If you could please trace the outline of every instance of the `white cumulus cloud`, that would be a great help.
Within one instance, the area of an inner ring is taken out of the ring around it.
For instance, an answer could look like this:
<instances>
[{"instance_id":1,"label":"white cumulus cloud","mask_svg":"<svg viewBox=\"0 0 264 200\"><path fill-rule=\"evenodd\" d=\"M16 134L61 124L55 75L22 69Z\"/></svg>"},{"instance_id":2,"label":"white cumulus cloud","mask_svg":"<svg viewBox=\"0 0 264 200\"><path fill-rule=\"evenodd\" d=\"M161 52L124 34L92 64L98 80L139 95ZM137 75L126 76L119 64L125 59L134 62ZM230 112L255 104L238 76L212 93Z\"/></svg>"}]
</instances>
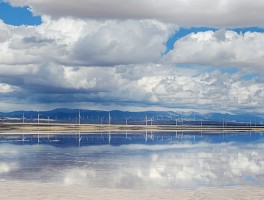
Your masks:
<instances>
[{"instance_id":1,"label":"white cumulus cloud","mask_svg":"<svg viewBox=\"0 0 264 200\"><path fill-rule=\"evenodd\" d=\"M56 20L52 20L48 17L43 17L43 23L38 26L23 26L17 27L5 24L0 21L0 27L2 31L0 33L0 64L36 64L45 63L46 66L51 62L67 65L95 66L124 64L145 63L157 62L166 49L165 43L167 39L177 28L177 26L169 24L162 23L155 20L142 20L138 21L130 20L123 21L109 20L105 21L85 20L76 20L69 18L63 18Z\"/></svg>"},{"instance_id":2,"label":"white cumulus cloud","mask_svg":"<svg viewBox=\"0 0 264 200\"><path fill-rule=\"evenodd\" d=\"M248 70L258 70L264 68L264 49L263 45L264 39L264 33L251 32L247 32L244 34L239 34L233 31L226 31L220 30L215 32L211 31L193 33L186 36L177 41L174 45L174 49L170 52L164 57L165 62L187 64L202 65L222 67L228 67L232 66L241 67L247 67Z\"/></svg>"}]
</instances>

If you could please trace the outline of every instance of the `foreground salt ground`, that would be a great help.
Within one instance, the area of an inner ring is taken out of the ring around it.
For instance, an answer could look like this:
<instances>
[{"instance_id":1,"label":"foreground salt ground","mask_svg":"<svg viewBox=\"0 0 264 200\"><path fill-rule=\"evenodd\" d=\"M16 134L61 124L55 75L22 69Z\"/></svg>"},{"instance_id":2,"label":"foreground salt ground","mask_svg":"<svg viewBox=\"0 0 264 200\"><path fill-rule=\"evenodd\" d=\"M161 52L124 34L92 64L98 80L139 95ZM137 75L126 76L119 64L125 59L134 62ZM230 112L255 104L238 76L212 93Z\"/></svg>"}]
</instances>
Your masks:
<instances>
[{"instance_id":1,"label":"foreground salt ground","mask_svg":"<svg viewBox=\"0 0 264 200\"><path fill-rule=\"evenodd\" d=\"M74 185L68 186L35 182L24 182L2 181L0 183L0 199L17 200L31 200L35 199L42 200L80 200L84 199L95 200L114 200L121 199L119 200L129 199L152 200L169 199L192 200L260 200L264 199L264 188L258 187L237 187L211 188L201 188L193 191L181 189L165 190L140 190L118 189L107 189L91 188L78 185Z\"/></svg>"}]
</instances>

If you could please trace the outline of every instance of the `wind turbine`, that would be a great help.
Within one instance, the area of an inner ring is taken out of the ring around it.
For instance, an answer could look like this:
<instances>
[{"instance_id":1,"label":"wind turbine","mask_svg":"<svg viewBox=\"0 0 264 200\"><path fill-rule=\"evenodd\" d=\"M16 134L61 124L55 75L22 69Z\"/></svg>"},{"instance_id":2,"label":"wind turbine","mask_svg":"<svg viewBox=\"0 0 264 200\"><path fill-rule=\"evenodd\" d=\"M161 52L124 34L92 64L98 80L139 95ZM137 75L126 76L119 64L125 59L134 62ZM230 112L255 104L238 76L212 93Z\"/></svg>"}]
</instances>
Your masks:
<instances>
[{"instance_id":1,"label":"wind turbine","mask_svg":"<svg viewBox=\"0 0 264 200\"><path fill-rule=\"evenodd\" d=\"M79 130L78 138L79 148L81 146L81 142L82 138Z\"/></svg>"},{"instance_id":2,"label":"wind turbine","mask_svg":"<svg viewBox=\"0 0 264 200\"><path fill-rule=\"evenodd\" d=\"M40 121L40 115L38 110L38 125Z\"/></svg>"},{"instance_id":3,"label":"wind turbine","mask_svg":"<svg viewBox=\"0 0 264 200\"><path fill-rule=\"evenodd\" d=\"M109 145L111 145L111 131L108 131L108 135L109 135L108 139L109 141Z\"/></svg>"},{"instance_id":4,"label":"wind turbine","mask_svg":"<svg viewBox=\"0 0 264 200\"><path fill-rule=\"evenodd\" d=\"M25 134L23 134L22 138L23 144L26 140L25 141L26 137L23 135Z\"/></svg>"},{"instance_id":5,"label":"wind turbine","mask_svg":"<svg viewBox=\"0 0 264 200\"><path fill-rule=\"evenodd\" d=\"M26 136L25 138L24 132L22 135L22 139L21 140L17 140L17 142L24 142L22 143L27 142L30 140L26 140Z\"/></svg>"},{"instance_id":6,"label":"wind turbine","mask_svg":"<svg viewBox=\"0 0 264 200\"><path fill-rule=\"evenodd\" d=\"M153 118L152 120L152 118L148 119L147 115L145 118L146 124L146 126L148 126L148 122L150 122L151 127L152 125Z\"/></svg>"},{"instance_id":7,"label":"wind turbine","mask_svg":"<svg viewBox=\"0 0 264 200\"><path fill-rule=\"evenodd\" d=\"M109 127L111 124L111 115L109 110L108 123L109 121Z\"/></svg>"},{"instance_id":8,"label":"wind turbine","mask_svg":"<svg viewBox=\"0 0 264 200\"><path fill-rule=\"evenodd\" d=\"M80 111L79 109L78 118L78 123L80 126L81 122L81 116Z\"/></svg>"},{"instance_id":9,"label":"wind turbine","mask_svg":"<svg viewBox=\"0 0 264 200\"><path fill-rule=\"evenodd\" d=\"M24 125L25 116L24 115L24 111L23 113L23 119L22 120Z\"/></svg>"},{"instance_id":10,"label":"wind turbine","mask_svg":"<svg viewBox=\"0 0 264 200\"><path fill-rule=\"evenodd\" d=\"M38 145L40 141L39 135L39 131L38 133Z\"/></svg>"},{"instance_id":11,"label":"wind turbine","mask_svg":"<svg viewBox=\"0 0 264 200\"><path fill-rule=\"evenodd\" d=\"M126 121L126 127L128 124L128 119L130 119L130 117L125 117Z\"/></svg>"},{"instance_id":12,"label":"wind turbine","mask_svg":"<svg viewBox=\"0 0 264 200\"><path fill-rule=\"evenodd\" d=\"M151 126L153 125L153 118L150 118Z\"/></svg>"}]
</instances>

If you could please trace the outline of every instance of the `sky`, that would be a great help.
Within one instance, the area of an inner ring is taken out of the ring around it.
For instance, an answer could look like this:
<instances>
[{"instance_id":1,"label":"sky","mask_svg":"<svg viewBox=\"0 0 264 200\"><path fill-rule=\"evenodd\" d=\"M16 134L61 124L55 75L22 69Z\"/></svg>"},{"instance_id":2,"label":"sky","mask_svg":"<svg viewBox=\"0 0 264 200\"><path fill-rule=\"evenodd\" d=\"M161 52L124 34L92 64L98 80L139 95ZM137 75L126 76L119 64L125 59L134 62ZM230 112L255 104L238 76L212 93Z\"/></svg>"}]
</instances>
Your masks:
<instances>
[{"instance_id":1,"label":"sky","mask_svg":"<svg viewBox=\"0 0 264 200\"><path fill-rule=\"evenodd\" d=\"M252 2L245 0L133 0L70 0L66 1L60 0L0 0L0 111L27 110L48 110L56 108L69 108L140 111L147 110L167 110L183 112L195 112L206 113L210 112L233 113L264 113L264 22L263 18L264 4L263 0L256 0Z\"/></svg>"}]
</instances>

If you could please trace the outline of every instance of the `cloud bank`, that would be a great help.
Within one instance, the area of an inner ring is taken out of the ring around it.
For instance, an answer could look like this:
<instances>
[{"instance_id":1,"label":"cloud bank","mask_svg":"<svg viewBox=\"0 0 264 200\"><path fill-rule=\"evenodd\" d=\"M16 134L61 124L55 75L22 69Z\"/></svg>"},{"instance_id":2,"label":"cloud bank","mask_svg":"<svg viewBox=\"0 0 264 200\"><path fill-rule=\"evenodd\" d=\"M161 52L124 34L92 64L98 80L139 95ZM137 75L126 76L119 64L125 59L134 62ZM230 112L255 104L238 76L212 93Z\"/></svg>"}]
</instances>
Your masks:
<instances>
[{"instance_id":1,"label":"cloud bank","mask_svg":"<svg viewBox=\"0 0 264 200\"><path fill-rule=\"evenodd\" d=\"M177 24L181 26L198 26L221 27L232 27L255 26L263 26L264 24L262 19L264 4L262 0L256 0L253 2L249 2L246 0L234 0L230 1L226 0L217 0L213 1L209 0L192 0L188 1L180 0L143 0L145 1L137 0L132 1L128 0L113 0L109 1L103 0L99 0L95 1L91 0L66 1L60 0L55 1L49 0L34 0L30 1L24 0L7 0L13 4L11 5L22 6L26 5L31 7L32 11L36 14L53 16L54 18L69 17L80 18L87 19L87 18L100 20L111 19L116 19L120 20L129 19L158 19L156 20Z\"/></svg>"},{"instance_id":2,"label":"cloud bank","mask_svg":"<svg viewBox=\"0 0 264 200\"><path fill-rule=\"evenodd\" d=\"M212 2L207 0L189 1L123 1L66 1L68 2L43 0L25 1L8 0L13 6L28 6L33 13L42 15L42 24L37 26L12 26L0 21L0 102L1 110L32 109L50 109L58 107L69 107L97 109L147 110L154 109L188 110L208 112L229 112L254 111L263 112L264 94L263 64L264 52L263 44L264 40L264 33L258 33L250 31L243 34L224 28L259 25L263 22L260 13L264 5L260 0L250 4L246 1L228 1L220 0ZM201 26L224 27L216 31L209 31L192 33L183 37L176 41L172 50L167 53L167 40L179 31L180 26ZM246 8L248 12L241 12Z\"/></svg>"}]
</instances>

